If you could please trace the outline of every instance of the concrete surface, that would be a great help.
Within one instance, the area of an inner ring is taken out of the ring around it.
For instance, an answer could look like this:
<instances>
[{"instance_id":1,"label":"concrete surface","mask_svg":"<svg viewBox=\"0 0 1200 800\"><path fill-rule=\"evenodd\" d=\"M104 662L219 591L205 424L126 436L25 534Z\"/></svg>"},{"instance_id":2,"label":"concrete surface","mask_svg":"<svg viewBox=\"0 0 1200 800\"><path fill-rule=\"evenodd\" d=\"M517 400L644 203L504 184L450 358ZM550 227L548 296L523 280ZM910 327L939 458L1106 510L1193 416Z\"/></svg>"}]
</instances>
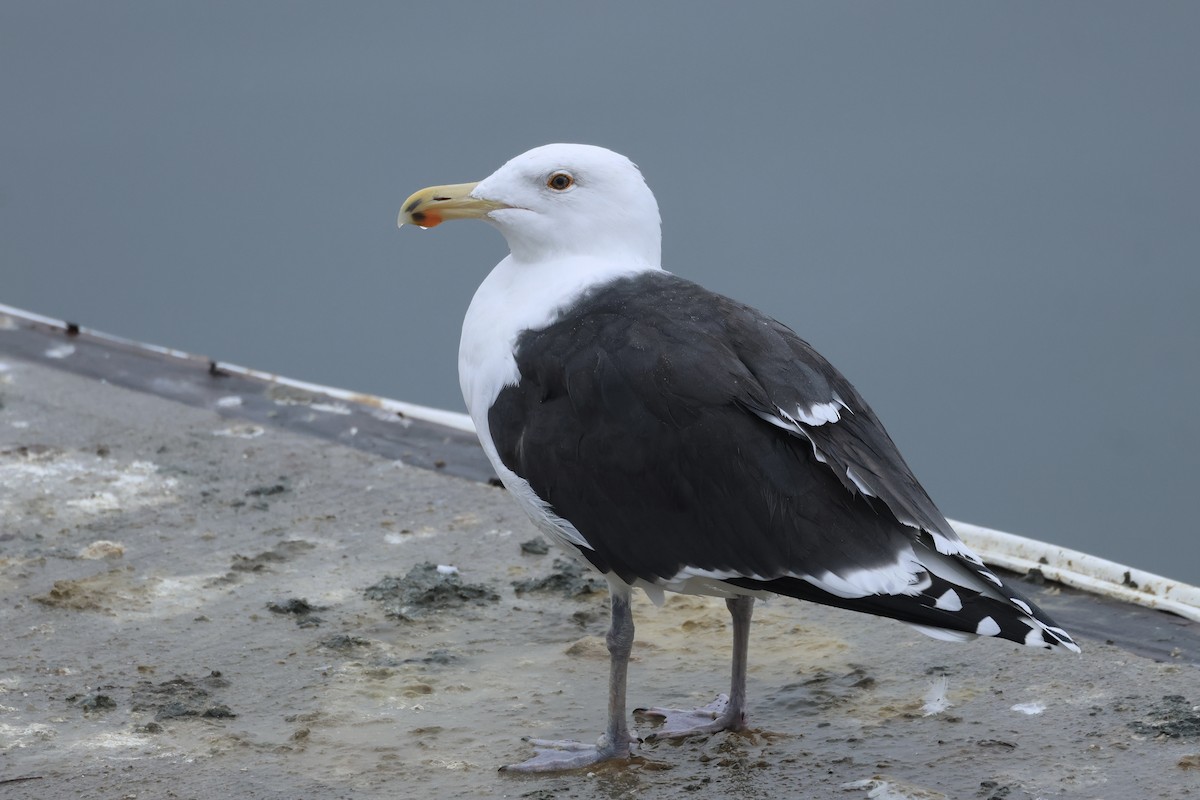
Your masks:
<instances>
[{"instance_id":1,"label":"concrete surface","mask_svg":"<svg viewBox=\"0 0 1200 800\"><path fill-rule=\"evenodd\" d=\"M893 622L782 600L760 607L751 641L751 732L644 746L636 761L584 773L528 777L497 773L496 767L526 757L520 736L595 738L604 720L606 600L566 574L562 590L516 592L514 582L564 575L555 555L522 552L534 532L500 489L398 462L324 438L225 416L229 408L191 406L0 354L0 798L106 798L705 797L1072 798L1193 797L1200 794L1200 686L1196 668L1178 657L1155 661L1084 635L1082 657L1057 656L992 640L960 645L936 642ZM637 604L638 641L630 682L630 705L705 703L727 683L728 627L722 603L675 596L663 609ZM458 569L425 595L403 579L424 562ZM925 716L923 706L944 678L949 709ZM1053 601L1056 587L1033 589L1037 601Z\"/></svg>"}]
</instances>

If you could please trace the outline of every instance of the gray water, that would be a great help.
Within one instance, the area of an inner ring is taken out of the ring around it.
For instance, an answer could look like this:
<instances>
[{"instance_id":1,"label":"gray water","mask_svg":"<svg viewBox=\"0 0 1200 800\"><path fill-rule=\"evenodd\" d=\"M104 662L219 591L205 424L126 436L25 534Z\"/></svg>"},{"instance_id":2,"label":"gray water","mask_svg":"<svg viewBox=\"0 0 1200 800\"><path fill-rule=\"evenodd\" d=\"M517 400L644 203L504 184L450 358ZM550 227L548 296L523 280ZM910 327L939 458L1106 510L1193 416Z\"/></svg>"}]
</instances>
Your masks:
<instances>
[{"instance_id":1,"label":"gray water","mask_svg":"<svg viewBox=\"0 0 1200 800\"><path fill-rule=\"evenodd\" d=\"M587 141L625 152L641 165L663 208L666 267L764 309L788 323L832 359L872 402L916 472L948 515L1077 548L1200 584L1191 502L1200 473L1198 393L1200 207L1198 6L1187 4L848 5L558 4L193 4L64 2L0 5L0 301L98 329L299 378L442 407L461 408L455 372L458 325L475 286L504 252L502 239L484 224L458 224L427 233L393 228L400 200L422 185L480 179L513 154L549 141Z\"/></svg>"}]
</instances>

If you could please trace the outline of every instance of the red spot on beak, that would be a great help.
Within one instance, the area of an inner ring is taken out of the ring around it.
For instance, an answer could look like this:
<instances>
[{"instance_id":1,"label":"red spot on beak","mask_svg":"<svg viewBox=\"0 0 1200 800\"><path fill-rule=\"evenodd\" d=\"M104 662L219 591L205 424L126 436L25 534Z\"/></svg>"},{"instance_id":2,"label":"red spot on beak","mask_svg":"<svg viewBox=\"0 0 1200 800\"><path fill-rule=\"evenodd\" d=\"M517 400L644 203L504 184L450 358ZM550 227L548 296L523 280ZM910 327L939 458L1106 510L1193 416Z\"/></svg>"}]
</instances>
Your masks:
<instances>
[{"instance_id":1,"label":"red spot on beak","mask_svg":"<svg viewBox=\"0 0 1200 800\"><path fill-rule=\"evenodd\" d=\"M435 211L418 211L411 214L411 219L413 223L423 228L431 228L443 223L443 218Z\"/></svg>"}]
</instances>

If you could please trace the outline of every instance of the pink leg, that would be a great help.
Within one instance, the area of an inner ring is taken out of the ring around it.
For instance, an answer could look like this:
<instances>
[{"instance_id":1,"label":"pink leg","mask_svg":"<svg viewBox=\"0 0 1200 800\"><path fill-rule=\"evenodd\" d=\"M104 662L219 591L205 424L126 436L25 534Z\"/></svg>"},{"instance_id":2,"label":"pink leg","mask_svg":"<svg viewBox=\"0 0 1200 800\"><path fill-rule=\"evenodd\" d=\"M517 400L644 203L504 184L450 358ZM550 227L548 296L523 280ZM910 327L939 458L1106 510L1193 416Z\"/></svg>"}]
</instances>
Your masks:
<instances>
[{"instance_id":1,"label":"pink leg","mask_svg":"<svg viewBox=\"0 0 1200 800\"><path fill-rule=\"evenodd\" d=\"M628 758L637 739L630 734L625 718L627 670L634 637L634 627L628 590L620 591L614 588L611 592L611 626L606 638L610 656L610 669L608 723L605 734L593 745L573 741L527 739L535 747L535 755L526 761L500 768L505 771L526 772L551 772L581 768L612 759Z\"/></svg>"},{"instance_id":2,"label":"pink leg","mask_svg":"<svg viewBox=\"0 0 1200 800\"><path fill-rule=\"evenodd\" d=\"M635 709L634 714L645 718L662 720L662 724L645 739L649 741L658 738L678 738L727 730L742 730L746 725L745 709L748 643L754 599L750 597L737 597L726 601L733 623L733 649L730 694L720 694L712 703L700 708L687 710L656 707Z\"/></svg>"}]
</instances>

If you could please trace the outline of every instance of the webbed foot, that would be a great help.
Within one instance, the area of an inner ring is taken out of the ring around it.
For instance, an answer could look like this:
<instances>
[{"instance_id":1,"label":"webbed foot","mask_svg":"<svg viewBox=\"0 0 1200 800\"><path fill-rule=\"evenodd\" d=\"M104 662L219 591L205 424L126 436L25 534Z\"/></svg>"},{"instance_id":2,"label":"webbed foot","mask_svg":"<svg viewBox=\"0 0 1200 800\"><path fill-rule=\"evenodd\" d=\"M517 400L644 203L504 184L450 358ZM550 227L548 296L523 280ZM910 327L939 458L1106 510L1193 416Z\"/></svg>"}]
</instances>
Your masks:
<instances>
[{"instance_id":1,"label":"webbed foot","mask_svg":"<svg viewBox=\"0 0 1200 800\"><path fill-rule=\"evenodd\" d=\"M624 743L613 743L608 736L604 734L596 743L591 745L571 740L547 740L528 738L524 739L535 747L535 756L521 763L500 767L501 771L522 772L551 772L571 770L589 766L612 760L628 759L638 740L632 737Z\"/></svg>"},{"instance_id":2,"label":"webbed foot","mask_svg":"<svg viewBox=\"0 0 1200 800\"><path fill-rule=\"evenodd\" d=\"M675 709L658 707L635 709L633 715L652 720L661 720L661 725L645 737L645 741L667 738L680 738L701 734L709 734L725 730L740 730L746 727L746 716L743 709L732 707L726 694L720 694L714 701L705 706L694 709Z\"/></svg>"}]
</instances>

